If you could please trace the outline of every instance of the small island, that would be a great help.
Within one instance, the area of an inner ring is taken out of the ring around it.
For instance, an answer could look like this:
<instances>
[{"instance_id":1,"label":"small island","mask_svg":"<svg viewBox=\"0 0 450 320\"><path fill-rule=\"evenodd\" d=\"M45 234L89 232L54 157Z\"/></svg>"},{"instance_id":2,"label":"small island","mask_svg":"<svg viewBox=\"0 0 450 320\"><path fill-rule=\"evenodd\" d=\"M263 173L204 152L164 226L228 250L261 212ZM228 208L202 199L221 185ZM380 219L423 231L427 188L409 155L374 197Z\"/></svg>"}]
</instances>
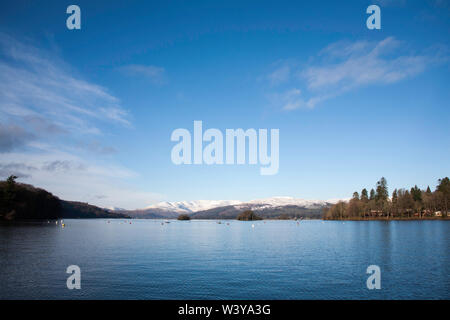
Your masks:
<instances>
[{"instance_id":1,"label":"small island","mask_svg":"<svg viewBox=\"0 0 450 320\"><path fill-rule=\"evenodd\" d=\"M251 210L246 210L237 216L237 220L244 221L249 221L262 220L262 218L257 215Z\"/></svg>"},{"instance_id":2,"label":"small island","mask_svg":"<svg viewBox=\"0 0 450 320\"><path fill-rule=\"evenodd\" d=\"M190 216L186 214L180 214L177 219L178 220L182 220L180 221L187 220L191 220Z\"/></svg>"}]
</instances>

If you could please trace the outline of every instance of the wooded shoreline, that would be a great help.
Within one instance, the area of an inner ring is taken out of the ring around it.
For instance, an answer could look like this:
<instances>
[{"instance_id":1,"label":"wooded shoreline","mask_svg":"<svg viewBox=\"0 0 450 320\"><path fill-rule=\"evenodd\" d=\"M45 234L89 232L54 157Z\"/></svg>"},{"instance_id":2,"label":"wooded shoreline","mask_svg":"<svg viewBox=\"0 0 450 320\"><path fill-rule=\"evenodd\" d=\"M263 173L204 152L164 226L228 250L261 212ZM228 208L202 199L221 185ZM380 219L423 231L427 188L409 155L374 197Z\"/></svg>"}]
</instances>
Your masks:
<instances>
[{"instance_id":1,"label":"wooded shoreline","mask_svg":"<svg viewBox=\"0 0 450 320\"><path fill-rule=\"evenodd\" d=\"M363 217L335 218L325 218L322 220L329 221L450 221L450 217L448 216L446 217L424 217L420 218L416 217Z\"/></svg>"},{"instance_id":2,"label":"wooded shoreline","mask_svg":"<svg viewBox=\"0 0 450 320\"><path fill-rule=\"evenodd\" d=\"M394 189L391 198L389 195L387 181L383 176L376 184L376 189L370 189L370 195L366 188L361 191L361 195L357 192L353 192L353 197L348 201L339 201L328 209L322 217L326 220L447 220L450 201L450 179L447 177L439 179L435 191L431 191L429 186L423 191L416 185L409 190L405 189Z\"/></svg>"}]
</instances>

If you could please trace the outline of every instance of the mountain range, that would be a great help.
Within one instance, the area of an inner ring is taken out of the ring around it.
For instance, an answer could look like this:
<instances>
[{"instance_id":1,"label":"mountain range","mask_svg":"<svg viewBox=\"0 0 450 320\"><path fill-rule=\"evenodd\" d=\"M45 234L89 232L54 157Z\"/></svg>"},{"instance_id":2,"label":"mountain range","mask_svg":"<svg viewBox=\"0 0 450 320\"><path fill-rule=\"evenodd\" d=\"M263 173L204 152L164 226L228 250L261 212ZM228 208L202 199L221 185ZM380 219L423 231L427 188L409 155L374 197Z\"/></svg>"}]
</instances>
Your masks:
<instances>
[{"instance_id":1,"label":"mountain range","mask_svg":"<svg viewBox=\"0 0 450 320\"><path fill-rule=\"evenodd\" d=\"M161 202L142 209L131 210L116 209L112 211L123 213L135 218L175 218L182 214L186 214L195 219L234 219L240 213L246 210L252 210L258 215L264 218L275 218L281 215L289 217L295 217L318 218L322 216L324 209L329 207L339 200L308 200L289 197L274 197L270 198L253 200L247 202L235 200L203 200L170 202Z\"/></svg>"}]
</instances>

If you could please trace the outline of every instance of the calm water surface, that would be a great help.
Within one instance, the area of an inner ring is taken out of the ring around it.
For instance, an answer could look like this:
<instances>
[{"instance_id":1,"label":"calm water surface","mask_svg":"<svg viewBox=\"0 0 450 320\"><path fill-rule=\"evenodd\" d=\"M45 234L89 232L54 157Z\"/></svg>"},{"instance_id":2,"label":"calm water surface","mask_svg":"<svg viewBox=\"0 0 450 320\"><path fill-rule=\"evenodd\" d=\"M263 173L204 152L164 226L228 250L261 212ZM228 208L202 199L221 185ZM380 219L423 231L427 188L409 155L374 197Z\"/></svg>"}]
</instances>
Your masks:
<instances>
[{"instance_id":1,"label":"calm water surface","mask_svg":"<svg viewBox=\"0 0 450 320\"><path fill-rule=\"evenodd\" d=\"M66 220L66 228L46 223L29 223L17 225L0 225L0 299L450 299L450 223L445 221L421 221L389 222L373 221L357 222L303 221L298 225L293 221L242 222L230 221L219 224L214 221L175 221L162 225L160 220L131 220L132 224L116 220ZM81 267L81 290L68 290L66 286L66 267L73 264ZM381 267L381 290L368 290L366 268L373 264Z\"/></svg>"}]
</instances>

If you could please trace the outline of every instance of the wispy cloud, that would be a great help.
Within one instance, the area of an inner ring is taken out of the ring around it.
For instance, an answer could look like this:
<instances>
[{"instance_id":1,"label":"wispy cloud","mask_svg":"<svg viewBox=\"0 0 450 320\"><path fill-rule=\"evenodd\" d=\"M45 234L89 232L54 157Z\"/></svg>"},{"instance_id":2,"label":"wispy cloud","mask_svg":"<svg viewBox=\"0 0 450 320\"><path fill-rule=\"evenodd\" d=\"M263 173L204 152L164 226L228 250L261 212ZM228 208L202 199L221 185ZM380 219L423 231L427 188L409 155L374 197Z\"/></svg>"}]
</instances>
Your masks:
<instances>
[{"instance_id":1,"label":"wispy cloud","mask_svg":"<svg viewBox=\"0 0 450 320\"><path fill-rule=\"evenodd\" d=\"M167 81L167 77L165 69L161 67L150 65L144 65L133 64L120 67L119 70L123 73L129 76L140 76L144 77L150 81L155 84L165 84Z\"/></svg>"},{"instance_id":2,"label":"wispy cloud","mask_svg":"<svg viewBox=\"0 0 450 320\"><path fill-rule=\"evenodd\" d=\"M17 40L0 32L0 179L15 173L20 180L46 189L63 199L83 201L106 207L117 206L128 208L143 207L154 201L161 200L161 196L154 193L137 190L129 183L138 177L137 173L113 162L114 159L102 157L118 152L114 146L105 146L99 140L111 133L104 133L101 128L114 126L120 129L126 129L131 126L130 115L121 105L121 101L104 87L84 79L69 65L52 52L48 52L26 42Z\"/></svg>"},{"instance_id":3,"label":"wispy cloud","mask_svg":"<svg viewBox=\"0 0 450 320\"><path fill-rule=\"evenodd\" d=\"M48 122L47 127L58 127L68 131L95 133L100 131L95 125L95 121L108 121L129 126L128 112L121 107L119 99L111 94L103 87L74 76L75 71L53 54L21 42L5 34L0 33L0 91L0 112L3 118L8 117L11 121L26 122L26 117Z\"/></svg>"},{"instance_id":4,"label":"wispy cloud","mask_svg":"<svg viewBox=\"0 0 450 320\"><path fill-rule=\"evenodd\" d=\"M324 88L337 87L338 89L349 89L358 86L377 83L386 84L393 83L422 72L425 68L429 59L424 56L418 55L392 56L394 49L400 47L400 42L392 38L387 38L377 43L370 43L366 42L356 43L341 46L333 45L324 51L329 56L341 58L339 62L327 64L323 66L315 66L309 67L301 73L301 76L306 79L309 89L315 90Z\"/></svg>"},{"instance_id":5,"label":"wispy cloud","mask_svg":"<svg viewBox=\"0 0 450 320\"><path fill-rule=\"evenodd\" d=\"M267 77L271 83L271 84L276 85L286 82L289 79L291 71L291 67L288 65L285 65L278 67L267 76Z\"/></svg>"},{"instance_id":6,"label":"wispy cloud","mask_svg":"<svg viewBox=\"0 0 450 320\"><path fill-rule=\"evenodd\" d=\"M279 95L278 104L285 110L292 110L304 107L313 109L317 104L357 88L376 84L389 85L414 76L422 72L431 65L444 61L446 57L436 54L421 54L409 53L403 50L404 44L392 37L377 42L365 41L333 43L319 52L316 57L312 57L310 65L301 69L291 70L289 80L284 77L287 73L276 70L269 76L280 75L273 78L280 79L297 88L303 88L300 95L300 89L290 89Z\"/></svg>"},{"instance_id":7,"label":"wispy cloud","mask_svg":"<svg viewBox=\"0 0 450 320\"><path fill-rule=\"evenodd\" d=\"M282 109L285 110L294 110L302 107L305 106L305 102L302 97L301 94L301 90L296 88L292 88L294 89L291 89L281 93L277 93L270 95L270 98L274 104L278 104L281 105Z\"/></svg>"}]
</instances>

